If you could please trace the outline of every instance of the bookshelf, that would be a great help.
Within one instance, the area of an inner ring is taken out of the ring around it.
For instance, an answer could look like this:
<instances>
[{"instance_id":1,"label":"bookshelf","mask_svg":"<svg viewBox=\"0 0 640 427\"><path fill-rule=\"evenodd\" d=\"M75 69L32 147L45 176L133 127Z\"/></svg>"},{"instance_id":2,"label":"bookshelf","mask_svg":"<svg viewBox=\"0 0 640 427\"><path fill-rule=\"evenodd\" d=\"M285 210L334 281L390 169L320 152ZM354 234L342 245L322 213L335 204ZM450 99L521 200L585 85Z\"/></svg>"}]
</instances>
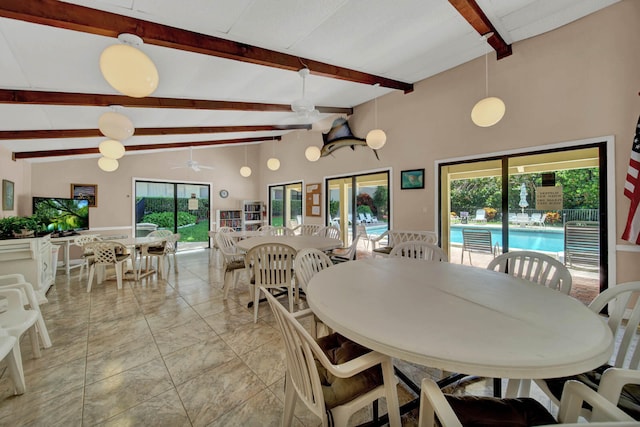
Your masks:
<instances>
[{"instance_id":1,"label":"bookshelf","mask_svg":"<svg viewBox=\"0 0 640 427\"><path fill-rule=\"evenodd\" d=\"M218 228L223 227L230 227L237 231L241 231L243 228L243 216L241 210L216 210L216 219Z\"/></svg>"},{"instance_id":2,"label":"bookshelf","mask_svg":"<svg viewBox=\"0 0 640 427\"><path fill-rule=\"evenodd\" d=\"M263 203L259 201L244 200L242 205L243 219L244 223L243 225L243 229L248 231L252 230L256 230L263 225Z\"/></svg>"}]
</instances>

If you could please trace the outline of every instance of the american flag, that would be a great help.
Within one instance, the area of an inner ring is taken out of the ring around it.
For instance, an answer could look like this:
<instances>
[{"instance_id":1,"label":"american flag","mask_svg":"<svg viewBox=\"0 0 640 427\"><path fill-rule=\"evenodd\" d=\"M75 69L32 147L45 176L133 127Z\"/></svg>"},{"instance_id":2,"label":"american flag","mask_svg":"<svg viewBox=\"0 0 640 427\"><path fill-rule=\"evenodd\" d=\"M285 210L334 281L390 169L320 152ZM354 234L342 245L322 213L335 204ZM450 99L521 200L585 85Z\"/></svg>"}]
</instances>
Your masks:
<instances>
[{"instance_id":1,"label":"american flag","mask_svg":"<svg viewBox=\"0 0 640 427\"><path fill-rule=\"evenodd\" d=\"M629 166L624 187L624 195L630 199L631 203L625 230L622 236L623 239L640 245L640 211L638 208L640 200L640 119L639 117L633 142Z\"/></svg>"}]
</instances>

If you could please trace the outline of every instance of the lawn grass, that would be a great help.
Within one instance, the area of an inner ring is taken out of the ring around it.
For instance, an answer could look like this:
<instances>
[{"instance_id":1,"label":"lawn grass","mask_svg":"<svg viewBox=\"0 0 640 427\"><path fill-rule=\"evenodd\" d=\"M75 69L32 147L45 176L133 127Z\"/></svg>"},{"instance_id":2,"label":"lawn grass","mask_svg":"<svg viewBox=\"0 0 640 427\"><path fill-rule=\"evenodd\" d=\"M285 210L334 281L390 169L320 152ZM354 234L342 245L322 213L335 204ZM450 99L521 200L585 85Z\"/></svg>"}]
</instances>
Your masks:
<instances>
[{"instance_id":1,"label":"lawn grass","mask_svg":"<svg viewBox=\"0 0 640 427\"><path fill-rule=\"evenodd\" d=\"M206 221L202 221L202 222L195 224L182 227L177 230L181 234L180 242L207 242L209 239L208 233L209 229L208 225Z\"/></svg>"}]
</instances>

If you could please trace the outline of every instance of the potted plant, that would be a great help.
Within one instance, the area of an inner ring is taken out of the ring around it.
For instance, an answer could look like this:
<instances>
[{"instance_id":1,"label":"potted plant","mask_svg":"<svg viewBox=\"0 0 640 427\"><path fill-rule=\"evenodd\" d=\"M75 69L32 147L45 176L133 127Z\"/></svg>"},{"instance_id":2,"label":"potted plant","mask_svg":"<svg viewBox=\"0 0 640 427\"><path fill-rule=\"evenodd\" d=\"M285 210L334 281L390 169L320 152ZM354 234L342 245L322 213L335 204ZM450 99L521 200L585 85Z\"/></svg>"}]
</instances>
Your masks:
<instances>
[{"instance_id":1,"label":"potted plant","mask_svg":"<svg viewBox=\"0 0 640 427\"><path fill-rule=\"evenodd\" d=\"M33 237L33 235L39 228L40 223L37 217L32 216L30 217L9 217L0 219L0 239L9 239L17 237Z\"/></svg>"}]
</instances>

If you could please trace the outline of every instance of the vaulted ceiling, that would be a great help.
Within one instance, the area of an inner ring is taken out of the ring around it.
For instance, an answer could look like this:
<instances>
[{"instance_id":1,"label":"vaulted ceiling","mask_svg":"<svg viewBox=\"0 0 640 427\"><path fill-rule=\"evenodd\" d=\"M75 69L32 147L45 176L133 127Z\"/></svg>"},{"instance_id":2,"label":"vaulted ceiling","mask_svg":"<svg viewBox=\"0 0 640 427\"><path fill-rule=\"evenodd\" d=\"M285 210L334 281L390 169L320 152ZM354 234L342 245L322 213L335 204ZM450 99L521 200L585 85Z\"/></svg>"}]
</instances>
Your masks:
<instances>
[{"instance_id":1,"label":"vaulted ceiling","mask_svg":"<svg viewBox=\"0 0 640 427\"><path fill-rule=\"evenodd\" d=\"M513 43L559 27L616 2L618 0L333 0L313 1L291 0L76 0L63 2L52 0L2 0L0 8L0 145L14 153L14 158L35 161L59 160L77 155L99 157L97 146L104 138L97 129L98 117L113 109L130 117L137 130L125 143L128 153L193 146L265 142L296 129L326 129L337 114L350 115L354 107L392 91L411 92L416 82L484 55L488 51L495 51L494 60L510 55ZM161 79L157 90L148 98L132 98L119 94L103 79L98 65L101 52L117 42L120 33L133 33L145 40L141 49L155 62ZM312 72L306 81L306 96L320 112L317 116L303 117L291 111L290 104L302 96L302 80L296 71L306 66ZM479 34L494 33L486 42Z\"/></svg>"}]
</instances>

